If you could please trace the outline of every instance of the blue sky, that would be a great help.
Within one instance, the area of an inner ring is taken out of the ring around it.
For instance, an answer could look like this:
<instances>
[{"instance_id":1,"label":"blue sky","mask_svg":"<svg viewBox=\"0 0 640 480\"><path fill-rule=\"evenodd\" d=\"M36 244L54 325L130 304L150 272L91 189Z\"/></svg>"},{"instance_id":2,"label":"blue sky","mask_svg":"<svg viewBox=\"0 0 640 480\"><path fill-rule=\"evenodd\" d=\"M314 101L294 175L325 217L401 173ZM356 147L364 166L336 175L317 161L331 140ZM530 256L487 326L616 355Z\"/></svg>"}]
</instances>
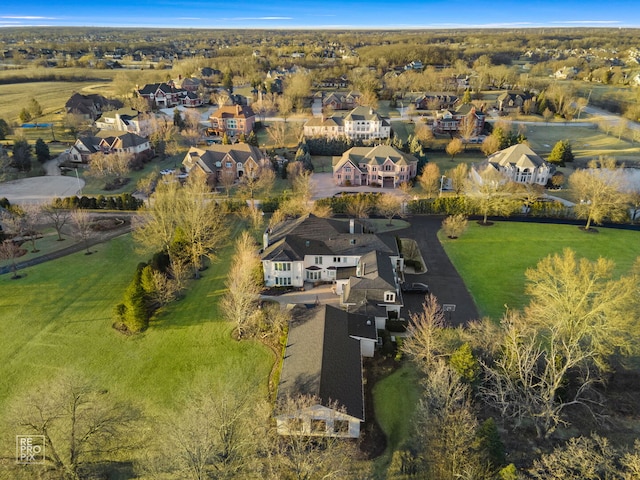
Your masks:
<instances>
[{"instance_id":1,"label":"blue sky","mask_svg":"<svg viewBox=\"0 0 640 480\"><path fill-rule=\"evenodd\" d=\"M44 25L51 26L173 27L178 28L420 28L456 28L569 27L640 27L640 0L617 0L610 1L594 0L573 0L497 1L407 0L396 2L389 0L261 0L216 1L204 0L112 0L107 2L67 0L26 0L24 1L5 1L0 8L0 27Z\"/></svg>"}]
</instances>

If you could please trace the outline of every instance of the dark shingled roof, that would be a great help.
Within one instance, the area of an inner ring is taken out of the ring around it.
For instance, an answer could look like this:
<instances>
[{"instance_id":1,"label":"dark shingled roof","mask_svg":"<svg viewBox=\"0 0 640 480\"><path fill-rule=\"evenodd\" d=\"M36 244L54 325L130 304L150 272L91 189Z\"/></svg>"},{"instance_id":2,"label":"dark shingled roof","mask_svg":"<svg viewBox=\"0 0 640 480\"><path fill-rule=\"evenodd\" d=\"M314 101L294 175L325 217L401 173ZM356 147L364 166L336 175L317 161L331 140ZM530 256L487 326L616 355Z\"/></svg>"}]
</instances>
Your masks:
<instances>
[{"instance_id":1,"label":"dark shingled roof","mask_svg":"<svg viewBox=\"0 0 640 480\"><path fill-rule=\"evenodd\" d=\"M359 233L363 231L361 224L355 223L355 234L349 234L349 223L333 219L320 218L310 214L299 218L283 222L275 227L269 233L269 246L263 251L262 260L283 261L290 261L303 260L306 255L362 255L373 250L378 250L392 254L397 254L397 245L393 236Z\"/></svg>"},{"instance_id":2,"label":"dark shingled roof","mask_svg":"<svg viewBox=\"0 0 640 480\"><path fill-rule=\"evenodd\" d=\"M292 313L294 318L290 325L278 392L279 399L300 394L319 396L322 405L329 407L334 402L345 408L347 414L364 421L364 406L360 342L350 336L350 323L348 319L351 315L342 310L326 305L322 305L309 309L303 306L296 306ZM367 320L358 318L351 330L363 331L356 323Z\"/></svg>"}]
</instances>

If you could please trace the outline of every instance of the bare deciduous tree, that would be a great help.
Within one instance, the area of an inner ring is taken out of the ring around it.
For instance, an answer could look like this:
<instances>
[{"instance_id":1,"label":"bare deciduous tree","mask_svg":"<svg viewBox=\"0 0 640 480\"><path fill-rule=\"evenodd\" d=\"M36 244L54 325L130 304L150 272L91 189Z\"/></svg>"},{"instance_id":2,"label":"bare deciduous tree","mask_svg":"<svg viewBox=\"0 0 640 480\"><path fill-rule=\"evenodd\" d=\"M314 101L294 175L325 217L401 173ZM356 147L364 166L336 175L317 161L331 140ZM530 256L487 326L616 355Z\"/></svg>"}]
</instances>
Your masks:
<instances>
[{"instance_id":1,"label":"bare deciduous tree","mask_svg":"<svg viewBox=\"0 0 640 480\"><path fill-rule=\"evenodd\" d=\"M52 204L42 205L41 210L43 217L52 223L55 229L58 236L58 241L64 240L62 237L62 230L67 223L71 217L71 212L66 209L59 208Z\"/></svg>"},{"instance_id":2,"label":"bare deciduous tree","mask_svg":"<svg viewBox=\"0 0 640 480\"><path fill-rule=\"evenodd\" d=\"M92 219L87 211L80 209L76 209L71 212L71 218L73 222L75 235L78 240L84 243L86 250L85 254L88 255L92 253L89 249L89 241L94 233L91 227Z\"/></svg>"},{"instance_id":3,"label":"bare deciduous tree","mask_svg":"<svg viewBox=\"0 0 640 480\"><path fill-rule=\"evenodd\" d=\"M257 308L259 301L261 288L260 267L260 259L257 253L255 243L248 232L243 232L236 242L234 255L227 279L226 284L228 291L220 302L227 320L235 324L238 338L242 338L253 330L254 331L259 312Z\"/></svg>"},{"instance_id":4,"label":"bare deciduous tree","mask_svg":"<svg viewBox=\"0 0 640 480\"><path fill-rule=\"evenodd\" d=\"M487 166L485 169L479 172L477 178L475 175L467 180L465 189L467 195L483 217L482 223L487 224L488 215L509 215L519 208L519 201L514 192L512 182L508 181L502 174L491 166Z\"/></svg>"},{"instance_id":5,"label":"bare deciduous tree","mask_svg":"<svg viewBox=\"0 0 640 480\"><path fill-rule=\"evenodd\" d=\"M443 331L445 324L445 318L441 307L433 294L429 294L425 298L421 311L410 315L411 320L407 329L408 335L402 344L402 351L414 359L419 367L423 370L427 371L436 361L440 357L444 354Z\"/></svg>"},{"instance_id":6,"label":"bare deciduous tree","mask_svg":"<svg viewBox=\"0 0 640 480\"><path fill-rule=\"evenodd\" d=\"M428 198L435 197L440 188L441 174L440 170L437 164L433 163L426 163L420 176L418 177L418 181Z\"/></svg>"},{"instance_id":7,"label":"bare deciduous tree","mask_svg":"<svg viewBox=\"0 0 640 480\"><path fill-rule=\"evenodd\" d=\"M469 172L469 166L465 163L460 163L455 167L446 171L445 174L447 178L451 180L451 185L453 190L456 195L460 195L464 191L467 180L468 182Z\"/></svg>"},{"instance_id":8,"label":"bare deciduous tree","mask_svg":"<svg viewBox=\"0 0 640 480\"><path fill-rule=\"evenodd\" d=\"M625 189L626 184L623 170L615 166L615 162L601 157L600 161L590 163L590 168L574 171L569 178L569 185L576 203L574 210L577 216L586 220L585 230L590 230L592 222L600 223L607 219L614 221L622 221L627 215L626 209L628 199Z\"/></svg>"},{"instance_id":9,"label":"bare deciduous tree","mask_svg":"<svg viewBox=\"0 0 640 480\"><path fill-rule=\"evenodd\" d=\"M377 211L389 221L387 225L391 226L393 224L392 220L394 216L402 216L402 203L400 199L396 196L391 194L383 194L379 199L376 206Z\"/></svg>"},{"instance_id":10,"label":"bare deciduous tree","mask_svg":"<svg viewBox=\"0 0 640 480\"><path fill-rule=\"evenodd\" d=\"M451 215L445 218L442 223L442 228L446 236L453 239L460 237L464 233L466 229L468 224L467 217L463 214L457 214L455 215Z\"/></svg>"},{"instance_id":11,"label":"bare deciduous tree","mask_svg":"<svg viewBox=\"0 0 640 480\"><path fill-rule=\"evenodd\" d=\"M133 409L117 402L104 390L97 389L84 379L72 374L63 374L47 382L37 386L17 400L11 414L18 434L33 434L45 436L45 463L64 478L76 480L80 479L83 466L92 462L112 460L118 452L130 450L134 445L132 439L137 438L132 433L138 415Z\"/></svg>"}]
</instances>

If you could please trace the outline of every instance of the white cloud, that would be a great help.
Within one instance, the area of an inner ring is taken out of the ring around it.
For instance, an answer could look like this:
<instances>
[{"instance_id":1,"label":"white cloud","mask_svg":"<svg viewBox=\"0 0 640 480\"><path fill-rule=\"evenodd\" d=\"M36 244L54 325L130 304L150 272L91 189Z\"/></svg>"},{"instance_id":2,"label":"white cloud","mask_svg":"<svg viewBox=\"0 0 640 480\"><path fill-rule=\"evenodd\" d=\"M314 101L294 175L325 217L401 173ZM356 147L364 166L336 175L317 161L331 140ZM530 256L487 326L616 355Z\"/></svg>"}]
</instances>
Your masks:
<instances>
[{"instance_id":1,"label":"white cloud","mask_svg":"<svg viewBox=\"0 0 640 480\"><path fill-rule=\"evenodd\" d=\"M6 15L4 16L0 16L0 18L5 19L26 20L34 20L51 19L55 19L55 17L34 16L12 16Z\"/></svg>"}]
</instances>

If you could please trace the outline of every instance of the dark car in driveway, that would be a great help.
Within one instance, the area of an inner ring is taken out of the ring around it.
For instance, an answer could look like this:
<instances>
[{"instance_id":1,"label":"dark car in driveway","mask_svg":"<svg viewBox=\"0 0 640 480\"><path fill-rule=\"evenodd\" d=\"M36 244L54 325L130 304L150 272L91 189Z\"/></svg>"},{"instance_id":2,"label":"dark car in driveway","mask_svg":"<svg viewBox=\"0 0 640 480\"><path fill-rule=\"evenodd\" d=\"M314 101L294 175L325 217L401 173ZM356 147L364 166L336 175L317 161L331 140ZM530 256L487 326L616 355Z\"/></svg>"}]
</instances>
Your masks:
<instances>
[{"instance_id":1,"label":"dark car in driveway","mask_svg":"<svg viewBox=\"0 0 640 480\"><path fill-rule=\"evenodd\" d=\"M429 293L429 288L427 284L421 283L402 283L401 286L401 290L406 293L422 293L424 294Z\"/></svg>"}]
</instances>

